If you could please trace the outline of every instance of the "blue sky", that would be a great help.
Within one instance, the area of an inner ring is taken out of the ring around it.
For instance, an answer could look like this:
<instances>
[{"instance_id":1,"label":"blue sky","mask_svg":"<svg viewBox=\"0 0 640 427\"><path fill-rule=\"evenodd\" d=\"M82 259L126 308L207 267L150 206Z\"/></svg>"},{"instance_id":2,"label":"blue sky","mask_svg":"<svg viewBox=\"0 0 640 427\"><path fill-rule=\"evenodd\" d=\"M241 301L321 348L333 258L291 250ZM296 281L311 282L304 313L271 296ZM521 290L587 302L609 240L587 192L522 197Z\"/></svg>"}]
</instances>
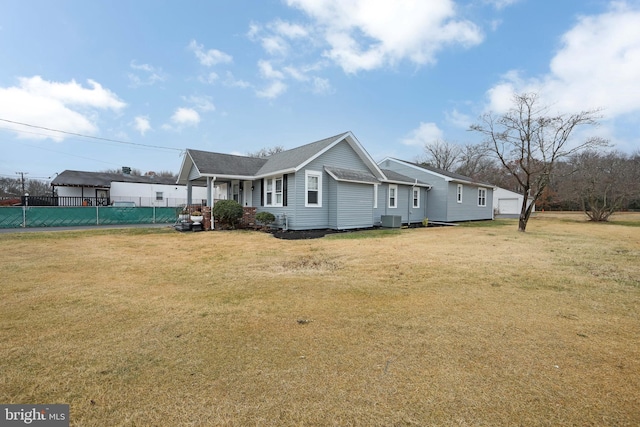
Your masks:
<instances>
[{"instance_id":1,"label":"blue sky","mask_svg":"<svg viewBox=\"0 0 640 427\"><path fill-rule=\"evenodd\" d=\"M51 177L66 169L97 171L128 166L144 171L178 171L184 148L241 154L276 145L291 148L349 130L353 132L375 161L390 155L411 161L423 155L423 144L439 139L462 144L478 142L478 136L466 130L484 111L504 112L513 92L534 91L558 113L603 108L602 125L576 137L598 135L609 139L616 149L632 153L640 144L640 1L576 0L547 1L535 0L297 0L171 1L1 0L0 5L0 176L18 177L15 172L28 172L27 178Z\"/></svg>"}]
</instances>

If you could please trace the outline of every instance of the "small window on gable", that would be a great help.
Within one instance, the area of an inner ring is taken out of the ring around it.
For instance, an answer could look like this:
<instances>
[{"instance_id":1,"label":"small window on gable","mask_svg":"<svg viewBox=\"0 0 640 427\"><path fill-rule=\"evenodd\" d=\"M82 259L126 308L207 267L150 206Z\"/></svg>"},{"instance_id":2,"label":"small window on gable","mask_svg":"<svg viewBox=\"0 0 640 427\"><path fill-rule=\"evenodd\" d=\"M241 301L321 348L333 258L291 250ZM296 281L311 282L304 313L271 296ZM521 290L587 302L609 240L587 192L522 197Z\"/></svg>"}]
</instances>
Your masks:
<instances>
[{"instance_id":1,"label":"small window on gable","mask_svg":"<svg viewBox=\"0 0 640 427\"><path fill-rule=\"evenodd\" d=\"M420 206L420 192L419 188L413 188L412 195L413 193L413 208L419 208Z\"/></svg>"},{"instance_id":2,"label":"small window on gable","mask_svg":"<svg viewBox=\"0 0 640 427\"><path fill-rule=\"evenodd\" d=\"M305 171L305 207L322 207L322 173L314 171Z\"/></svg>"},{"instance_id":3,"label":"small window on gable","mask_svg":"<svg viewBox=\"0 0 640 427\"><path fill-rule=\"evenodd\" d=\"M393 184L392 184L390 185L389 186L389 192L388 207L391 208L396 208L397 206L397 185Z\"/></svg>"},{"instance_id":4,"label":"small window on gable","mask_svg":"<svg viewBox=\"0 0 640 427\"><path fill-rule=\"evenodd\" d=\"M463 186L462 184L458 184L457 187L457 203L462 203Z\"/></svg>"},{"instance_id":5,"label":"small window on gable","mask_svg":"<svg viewBox=\"0 0 640 427\"><path fill-rule=\"evenodd\" d=\"M486 189L482 188L479 188L478 191L478 206L482 207L486 207Z\"/></svg>"}]
</instances>

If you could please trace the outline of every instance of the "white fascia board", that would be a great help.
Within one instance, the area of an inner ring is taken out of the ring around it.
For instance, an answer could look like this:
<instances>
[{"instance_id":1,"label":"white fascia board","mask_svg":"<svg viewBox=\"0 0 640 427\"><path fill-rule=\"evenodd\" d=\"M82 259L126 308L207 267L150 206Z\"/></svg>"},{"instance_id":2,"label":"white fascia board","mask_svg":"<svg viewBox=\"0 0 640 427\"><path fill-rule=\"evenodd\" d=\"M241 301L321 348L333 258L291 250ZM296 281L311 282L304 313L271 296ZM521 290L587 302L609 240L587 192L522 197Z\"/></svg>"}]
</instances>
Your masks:
<instances>
[{"instance_id":1,"label":"white fascia board","mask_svg":"<svg viewBox=\"0 0 640 427\"><path fill-rule=\"evenodd\" d=\"M283 175L297 172L298 168L294 168L292 169L288 169L271 172L266 174L262 174L254 176L251 179L255 180L270 177Z\"/></svg>"},{"instance_id":2,"label":"white fascia board","mask_svg":"<svg viewBox=\"0 0 640 427\"><path fill-rule=\"evenodd\" d=\"M349 131L335 141L295 168L295 172L303 168L308 164L329 150L342 141L345 140L351 147L365 164L367 164L369 168L378 179L386 178L375 162L353 134L353 133Z\"/></svg>"},{"instance_id":3,"label":"white fascia board","mask_svg":"<svg viewBox=\"0 0 640 427\"><path fill-rule=\"evenodd\" d=\"M408 163L404 161L389 157L388 157L379 162L381 163L387 160L402 164L406 166L425 173L431 174L437 177L441 178L447 182L455 182L459 183L468 184L479 185L471 181L454 178L429 170L413 164Z\"/></svg>"},{"instance_id":4,"label":"white fascia board","mask_svg":"<svg viewBox=\"0 0 640 427\"><path fill-rule=\"evenodd\" d=\"M186 170L187 163L190 162L193 168L194 164L194 163L190 155L188 150L185 151L185 152L176 182L176 184L185 184L188 180L188 174Z\"/></svg>"},{"instance_id":5,"label":"white fascia board","mask_svg":"<svg viewBox=\"0 0 640 427\"><path fill-rule=\"evenodd\" d=\"M370 169L373 169L374 175L379 179L387 178L385 176L377 164L365 149L352 132L348 132L345 136L345 140L348 136L349 139L347 141L351 146L359 155L364 162L369 165Z\"/></svg>"},{"instance_id":6,"label":"white fascia board","mask_svg":"<svg viewBox=\"0 0 640 427\"><path fill-rule=\"evenodd\" d=\"M250 180L252 181L256 179L256 177L247 175L231 175L209 174L201 174L201 177L211 177L217 179L238 180Z\"/></svg>"},{"instance_id":7,"label":"white fascia board","mask_svg":"<svg viewBox=\"0 0 640 427\"><path fill-rule=\"evenodd\" d=\"M421 187L431 189L432 187L431 185L427 184L410 182L400 181L385 179L386 180L382 180L382 182L392 184L393 184L416 187Z\"/></svg>"},{"instance_id":8,"label":"white fascia board","mask_svg":"<svg viewBox=\"0 0 640 427\"><path fill-rule=\"evenodd\" d=\"M346 137L346 135L336 140L332 143L306 160L305 161L294 168L294 172L296 172L300 170L310 163L311 162L323 154L331 149ZM268 175L271 176L273 175Z\"/></svg>"}]
</instances>

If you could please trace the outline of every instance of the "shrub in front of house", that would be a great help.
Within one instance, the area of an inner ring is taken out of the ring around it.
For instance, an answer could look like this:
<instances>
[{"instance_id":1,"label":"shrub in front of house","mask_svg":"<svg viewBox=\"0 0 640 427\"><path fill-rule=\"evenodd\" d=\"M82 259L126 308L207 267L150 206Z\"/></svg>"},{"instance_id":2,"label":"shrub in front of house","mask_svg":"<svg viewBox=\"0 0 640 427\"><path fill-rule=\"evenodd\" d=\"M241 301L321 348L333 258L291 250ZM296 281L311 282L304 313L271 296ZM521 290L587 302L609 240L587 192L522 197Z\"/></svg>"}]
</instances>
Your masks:
<instances>
[{"instance_id":1,"label":"shrub in front of house","mask_svg":"<svg viewBox=\"0 0 640 427\"><path fill-rule=\"evenodd\" d=\"M219 200L214 205L212 211L213 215L221 225L228 227L233 228L238 224L243 215L243 208L239 203L233 200Z\"/></svg>"},{"instance_id":2,"label":"shrub in front of house","mask_svg":"<svg viewBox=\"0 0 640 427\"><path fill-rule=\"evenodd\" d=\"M264 228L268 228L275 220L275 217L273 213L263 211L256 214L256 221L261 224Z\"/></svg>"}]
</instances>

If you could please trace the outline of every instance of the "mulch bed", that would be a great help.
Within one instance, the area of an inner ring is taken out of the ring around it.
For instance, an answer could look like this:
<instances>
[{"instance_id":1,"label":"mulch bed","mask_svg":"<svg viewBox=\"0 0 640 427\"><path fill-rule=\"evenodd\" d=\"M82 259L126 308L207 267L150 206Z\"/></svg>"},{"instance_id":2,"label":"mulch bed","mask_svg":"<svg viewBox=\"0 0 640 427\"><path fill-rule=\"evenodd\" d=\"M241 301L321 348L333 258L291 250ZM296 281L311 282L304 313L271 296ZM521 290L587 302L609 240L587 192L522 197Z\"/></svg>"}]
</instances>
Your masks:
<instances>
[{"instance_id":1,"label":"mulch bed","mask_svg":"<svg viewBox=\"0 0 640 427\"><path fill-rule=\"evenodd\" d=\"M288 240L311 239L321 238L328 234L337 233L341 231L327 229L321 230L286 230L288 231L281 230L277 230L272 232L273 236L280 239Z\"/></svg>"}]
</instances>

